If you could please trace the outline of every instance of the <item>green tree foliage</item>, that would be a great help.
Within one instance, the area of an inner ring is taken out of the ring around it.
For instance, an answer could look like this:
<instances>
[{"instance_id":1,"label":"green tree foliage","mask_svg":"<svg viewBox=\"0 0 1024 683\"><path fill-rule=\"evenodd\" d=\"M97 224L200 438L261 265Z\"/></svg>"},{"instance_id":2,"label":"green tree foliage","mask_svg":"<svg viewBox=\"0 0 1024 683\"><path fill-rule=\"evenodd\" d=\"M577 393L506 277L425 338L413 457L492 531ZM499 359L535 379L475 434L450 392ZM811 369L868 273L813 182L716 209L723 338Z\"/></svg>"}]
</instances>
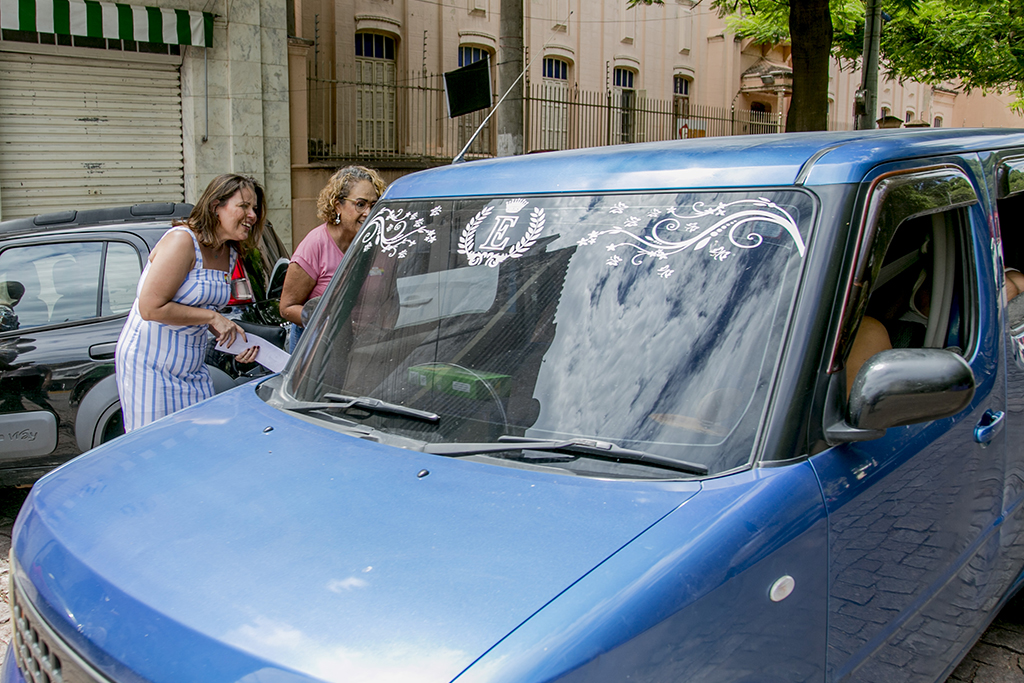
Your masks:
<instances>
[{"instance_id":1,"label":"green tree foliage","mask_svg":"<svg viewBox=\"0 0 1024 683\"><path fill-rule=\"evenodd\" d=\"M765 44L776 44L790 39L793 68L792 96L786 123L786 131L825 130L827 126L829 63L833 34L833 19L829 0L712 0L711 5L722 16L737 15L729 26L742 37L752 37ZM627 6L663 4L663 0L627 0Z\"/></svg>"},{"instance_id":2,"label":"green tree foliage","mask_svg":"<svg viewBox=\"0 0 1024 683\"><path fill-rule=\"evenodd\" d=\"M890 12L892 18L882 29L881 46L884 65L891 75L932 84L949 80L958 81L967 90L979 89L1015 93L1016 99L1013 108L1024 113L1024 0L920 0L913 11L901 10Z\"/></svg>"},{"instance_id":3,"label":"green tree foliage","mask_svg":"<svg viewBox=\"0 0 1024 683\"><path fill-rule=\"evenodd\" d=\"M714 0L711 5L725 18L728 29L742 38L752 38L757 44L774 45L790 42L789 14L790 10L790 0ZM832 52L837 58L852 59L860 56L862 46L858 43L852 53L857 35L863 41L864 0L831 0L830 11L833 36Z\"/></svg>"},{"instance_id":4,"label":"green tree foliage","mask_svg":"<svg viewBox=\"0 0 1024 683\"><path fill-rule=\"evenodd\" d=\"M882 8L887 18L881 36L881 67L888 76L934 84L944 81L955 81L968 91L975 89L1011 92L1016 95L1014 109L1024 113L1024 0L882 0ZM830 37L829 50L846 68L858 65L863 47L864 27L864 0L828 0L830 25L819 15L815 25L802 24L794 31L790 9L820 4L817 0L712 0L711 6L727 19L728 28L741 37L754 39L757 43L772 45L791 42L794 59L794 98L790 111L799 104L800 66L796 61L804 41L819 40L824 33ZM827 106L820 77L805 85L815 91L800 107L821 108L822 120ZM816 72L821 68L816 62L821 48L811 47L809 68ZM663 4L663 0L627 0L627 6Z\"/></svg>"}]
</instances>

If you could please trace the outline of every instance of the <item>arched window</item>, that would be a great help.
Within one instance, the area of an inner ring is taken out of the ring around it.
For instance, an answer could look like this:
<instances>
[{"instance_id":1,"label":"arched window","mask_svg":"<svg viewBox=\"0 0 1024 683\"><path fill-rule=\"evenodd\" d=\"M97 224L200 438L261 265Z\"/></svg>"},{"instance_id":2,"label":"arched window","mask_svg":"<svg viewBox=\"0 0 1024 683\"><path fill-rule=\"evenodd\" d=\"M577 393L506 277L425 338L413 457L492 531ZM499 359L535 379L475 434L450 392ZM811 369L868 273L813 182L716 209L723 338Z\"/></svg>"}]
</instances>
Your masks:
<instances>
[{"instance_id":1,"label":"arched window","mask_svg":"<svg viewBox=\"0 0 1024 683\"><path fill-rule=\"evenodd\" d=\"M568 116L570 94L568 80L569 62L559 58L549 57L543 60L543 80L539 87L540 92L539 133L538 150L558 150L568 148Z\"/></svg>"},{"instance_id":2,"label":"arched window","mask_svg":"<svg viewBox=\"0 0 1024 683\"><path fill-rule=\"evenodd\" d=\"M634 73L632 70L620 67L616 67L614 70L614 86L621 89L632 90L634 86Z\"/></svg>"},{"instance_id":3,"label":"arched window","mask_svg":"<svg viewBox=\"0 0 1024 683\"><path fill-rule=\"evenodd\" d=\"M943 123L943 118L940 116L935 116L933 122L933 127L938 128L942 127Z\"/></svg>"},{"instance_id":4,"label":"arched window","mask_svg":"<svg viewBox=\"0 0 1024 683\"><path fill-rule=\"evenodd\" d=\"M771 124L771 106L762 102L755 101L750 104L750 132L753 134L759 134L775 132Z\"/></svg>"},{"instance_id":5,"label":"arched window","mask_svg":"<svg viewBox=\"0 0 1024 683\"><path fill-rule=\"evenodd\" d=\"M676 118L687 118L689 115L689 107L691 79L677 74L673 79L674 103L674 110Z\"/></svg>"},{"instance_id":6,"label":"arched window","mask_svg":"<svg viewBox=\"0 0 1024 683\"><path fill-rule=\"evenodd\" d=\"M613 75L615 105L619 111L619 116L613 119L613 125L619 129L613 132L613 140L624 143L636 141L635 122L636 94L634 88L634 80L635 72L629 69L621 67L615 67Z\"/></svg>"},{"instance_id":7,"label":"arched window","mask_svg":"<svg viewBox=\"0 0 1024 683\"><path fill-rule=\"evenodd\" d=\"M469 46L459 46L458 66L463 67L480 61L489 55L488 51L482 48Z\"/></svg>"},{"instance_id":8,"label":"arched window","mask_svg":"<svg viewBox=\"0 0 1024 683\"><path fill-rule=\"evenodd\" d=\"M484 124L488 111L484 109L468 113L458 117L459 135L459 146L460 150L479 128L481 128L467 151L468 155L478 154L485 155L493 154L493 133L491 121ZM458 47L458 67L464 67L490 58L490 64L493 69L494 60L491 53L488 49L476 46L463 45ZM491 79L493 89L493 75Z\"/></svg>"},{"instance_id":9,"label":"arched window","mask_svg":"<svg viewBox=\"0 0 1024 683\"><path fill-rule=\"evenodd\" d=\"M914 112L911 110L906 110L905 115L904 122L908 122L914 119Z\"/></svg>"},{"instance_id":10,"label":"arched window","mask_svg":"<svg viewBox=\"0 0 1024 683\"><path fill-rule=\"evenodd\" d=\"M360 33L356 35L356 56L360 57L391 60L395 60L395 42L393 38L381 34L369 33Z\"/></svg>"},{"instance_id":11,"label":"arched window","mask_svg":"<svg viewBox=\"0 0 1024 683\"><path fill-rule=\"evenodd\" d=\"M394 38L376 33L356 33L355 38L355 79L357 84L355 90L356 128L356 143L358 151L396 151L395 114L397 91Z\"/></svg>"},{"instance_id":12,"label":"arched window","mask_svg":"<svg viewBox=\"0 0 1024 683\"><path fill-rule=\"evenodd\" d=\"M547 79L567 81L568 63L563 60L555 58L545 58L543 62L543 77Z\"/></svg>"}]
</instances>

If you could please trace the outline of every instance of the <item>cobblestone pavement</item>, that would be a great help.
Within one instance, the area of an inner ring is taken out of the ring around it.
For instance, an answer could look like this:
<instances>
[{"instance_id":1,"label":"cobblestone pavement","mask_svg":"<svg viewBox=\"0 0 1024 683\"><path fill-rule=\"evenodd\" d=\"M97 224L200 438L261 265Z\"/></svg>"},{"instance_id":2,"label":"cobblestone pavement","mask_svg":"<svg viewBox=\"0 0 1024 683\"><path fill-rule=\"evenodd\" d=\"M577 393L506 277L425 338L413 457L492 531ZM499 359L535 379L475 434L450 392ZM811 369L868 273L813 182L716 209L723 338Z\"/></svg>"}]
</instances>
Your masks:
<instances>
[{"instance_id":1,"label":"cobblestone pavement","mask_svg":"<svg viewBox=\"0 0 1024 683\"><path fill-rule=\"evenodd\" d=\"M1024 679L1024 594L1020 594L1005 607L990 627L945 683L1021 683ZM27 489L0 489L0 600L0 663L5 653L7 644L11 637L11 623L8 605L8 555L10 547L12 526L18 511L27 494Z\"/></svg>"}]
</instances>

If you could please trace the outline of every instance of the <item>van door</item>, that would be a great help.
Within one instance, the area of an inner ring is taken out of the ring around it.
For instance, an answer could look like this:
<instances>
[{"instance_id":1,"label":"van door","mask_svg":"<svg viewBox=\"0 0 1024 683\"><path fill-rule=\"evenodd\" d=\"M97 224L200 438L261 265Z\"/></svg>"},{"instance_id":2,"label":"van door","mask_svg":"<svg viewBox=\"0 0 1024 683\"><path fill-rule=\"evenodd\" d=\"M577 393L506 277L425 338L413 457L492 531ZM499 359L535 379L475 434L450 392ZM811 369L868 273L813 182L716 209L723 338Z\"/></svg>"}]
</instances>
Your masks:
<instances>
[{"instance_id":1,"label":"van door","mask_svg":"<svg viewBox=\"0 0 1024 683\"><path fill-rule=\"evenodd\" d=\"M978 387L969 408L950 418L888 429L882 438L837 445L811 458L824 490L830 526L828 655L828 680L938 680L949 657L973 640L986 618L983 609L998 588L988 581L998 549L996 526L1001 510L1005 435L1001 430L1005 412L1004 378L999 356L998 314L989 231L970 172L965 167L938 163L918 171L884 167L866 181L854 281L863 283L861 295L852 286L843 315L852 340L861 329L884 327L890 347L951 348L968 360ZM845 376L841 369L832 378L846 397Z\"/></svg>"},{"instance_id":2,"label":"van door","mask_svg":"<svg viewBox=\"0 0 1024 683\"><path fill-rule=\"evenodd\" d=\"M1018 445L1024 443L1024 299L1022 283L1024 279L1024 171L1024 150L1017 150L996 155L988 167L993 169L991 183L993 212L1002 250L1002 263L997 263L993 277L1003 286L1007 304L1002 326L1007 378L1007 443L1013 445L1007 449L1003 509L1005 520L1002 532L1003 561L1000 568L1000 583L1007 584L1017 579L1024 559L1024 449Z\"/></svg>"}]
</instances>

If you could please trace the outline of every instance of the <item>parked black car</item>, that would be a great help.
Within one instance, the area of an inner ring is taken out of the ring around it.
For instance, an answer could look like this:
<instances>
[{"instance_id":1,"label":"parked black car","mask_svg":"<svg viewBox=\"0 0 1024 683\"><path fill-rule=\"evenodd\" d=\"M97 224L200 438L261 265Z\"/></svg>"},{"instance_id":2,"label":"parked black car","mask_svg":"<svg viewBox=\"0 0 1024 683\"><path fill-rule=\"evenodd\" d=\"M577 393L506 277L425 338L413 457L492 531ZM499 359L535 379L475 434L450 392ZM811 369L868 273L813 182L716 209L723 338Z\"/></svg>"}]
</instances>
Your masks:
<instances>
[{"instance_id":1,"label":"parked black car","mask_svg":"<svg viewBox=\"0 0 1024 683\"><path fill-rule=\"evenodd\" d=\"M124 433L114 376L114 344L134 302L138 280L150 251L176 219L187 217L193 206L182 203L161 203L54 213L0 223L0 486L29 484L49 470L80 453ZM289 252L268 224L258 250L232 272L233 297L224 314L283 346L284 332L276 304ZM230 356L211 350L206 357L219 392L249 374L258 373L257 366L238 366Z\"/></svg>"}]
</instances>

